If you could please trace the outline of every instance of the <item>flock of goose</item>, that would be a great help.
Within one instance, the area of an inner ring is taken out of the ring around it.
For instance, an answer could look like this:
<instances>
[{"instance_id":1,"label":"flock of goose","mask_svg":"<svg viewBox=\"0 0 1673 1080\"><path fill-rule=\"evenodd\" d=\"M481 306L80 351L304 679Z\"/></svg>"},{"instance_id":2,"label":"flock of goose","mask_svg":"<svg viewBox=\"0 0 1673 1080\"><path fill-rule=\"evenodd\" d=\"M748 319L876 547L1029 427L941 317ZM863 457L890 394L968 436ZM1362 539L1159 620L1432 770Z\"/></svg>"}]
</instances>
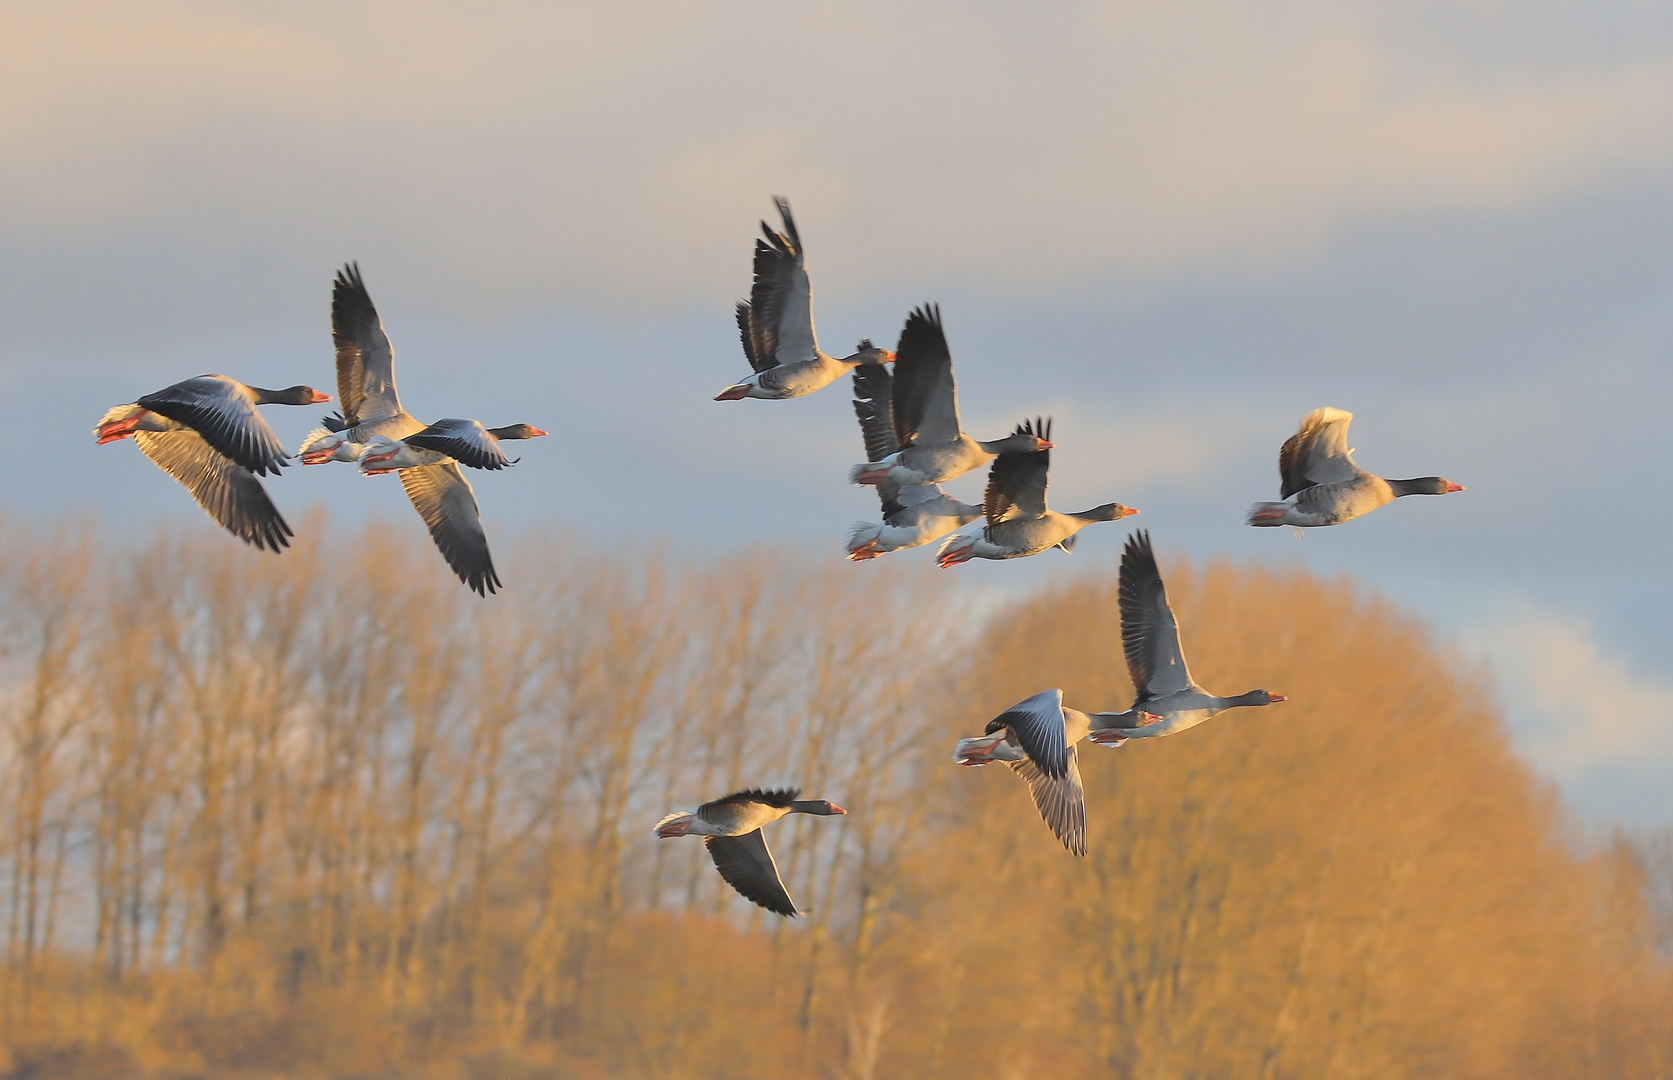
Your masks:
<instances>
[{"instance_id":1,"label":"flock of goose","mask_svg":"<svg viewBox=\"0 0 1673 1080\"><path fill-rule=\"evenodd\" d=\"M777 198L782 232L762 222L750 298L734 312L752 375L723 389L715 400L788 399L816 392L848 373L867 460L849 469L849 482L876 487L883 520L852 524L842 542L849 560L865 560L942 539L936 562L944 569L975 558L1001 560L1031 556L1055 547L1070 552L1082 527L1139 513L1115 501L1073 514L1050 510L1045 499L1052 442L1050 419L1025 420L1003 438L977 441L961 428L950 352L937 305L921 305L908 315L894 353L863 340L849 357L831 357L817 345L804 250L786 199ZM472 489L459 466L495 472L513 464L499 444L547 434L525 423L489 429L473 419L445 418L427 426L402 409L393 376L393 351L356 265L348 264L334 279L332 322L341 413L326 417L295 455L306 465L352 461L365 476L396 473L446 562L466 585L483 596L500 588ZM1126 541L1118 574L1123 651L1137 696L1127 711L1088 713L1065 705L1060 688L1037 693L989 721L982 736L958 740L954 761L969 767L1004 761L1025 780L1042 818L1070 852L1085 855L1085 805L1076 747L1084 738L1109 747L1185 731L1230 708L1263 706L1286 699L1261 688L1228 698L1210 693L1192 679L1146 530ZM268 391L217 374L180 382L108 411L94 432L100 444L132 437L145 455L187 488L210 517L249 545L279 553L293 534L260 482L291 460L255 407L265 404L307 405L332 400L308 385ZM1440 477L1390 481L1359 469L1346 442L1352 413L1327 407L1310 412L1279 451L1280 501L1255 503L1247 515L1251 527L1321 527L1350 521L1405 495L1451 493L1464 488ZM795 789L748 789L664 817L655 827L657 837L702 836L721 877L747 899L783 916L797 915L762 833L763 827L789 814L842 815L847 811L825 800L803 800ZM983 503L968 505L940 486L984 465L989 466Z\"/></svg>"}]
</instances>

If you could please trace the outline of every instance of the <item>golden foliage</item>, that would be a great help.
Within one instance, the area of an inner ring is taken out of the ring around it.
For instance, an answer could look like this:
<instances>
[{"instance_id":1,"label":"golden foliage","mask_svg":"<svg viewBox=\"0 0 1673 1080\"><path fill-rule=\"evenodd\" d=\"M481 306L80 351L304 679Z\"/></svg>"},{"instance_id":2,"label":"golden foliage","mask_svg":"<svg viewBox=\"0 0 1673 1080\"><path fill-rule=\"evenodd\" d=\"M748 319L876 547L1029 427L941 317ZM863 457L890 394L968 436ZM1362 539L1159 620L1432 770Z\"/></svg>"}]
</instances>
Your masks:
<instances>
[{"instance_id":1,"label":"golden foliage","mask_svg":"<svg viewBox=\"0 0 1673 1080\"><path fill-rule=\"evenodd\" d=\"M1554 797L1510 754L1480 680L1416 625L1342 580L1163 559L1197 680L1224 694L1266 686L1289 702L1228 713L1178 738L1083 749L1091 855L1066 856L1006 769L957 770L950 745L1016 700L1056 684L1083 709L1128 705L1112 570L1018 602L977 625L919 564L804 563L761 551L679 563L654 547L606 554L560 537L527 544L513 559L517 586L484 602L464 593L405 522L346 535L313 520L282 559L248 552L209 534L124 551L71 526L46 539L1 532L0 913L6 921L0 1035L15 1075L574 1077L1134 1077L1661 1077L1673 1066L1664 851L1648 841L1577 855ZM808 917L785 923L748 906L721 883L697 842L655 842L648 828L662 812L748 785L784 781L844 804L847 819L787 818L770 837L788 885Z\"/></svg>"}]
</instances>

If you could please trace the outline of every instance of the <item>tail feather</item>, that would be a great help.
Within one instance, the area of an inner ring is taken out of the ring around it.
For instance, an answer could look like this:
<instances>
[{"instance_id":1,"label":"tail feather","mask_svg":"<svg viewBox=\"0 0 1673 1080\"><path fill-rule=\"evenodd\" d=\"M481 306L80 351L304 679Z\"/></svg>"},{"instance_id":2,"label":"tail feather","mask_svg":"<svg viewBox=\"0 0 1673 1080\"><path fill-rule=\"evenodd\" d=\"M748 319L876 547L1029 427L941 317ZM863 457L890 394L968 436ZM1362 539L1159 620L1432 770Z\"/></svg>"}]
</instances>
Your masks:
<instances>
[{"instance_id":1,"label":"tail feather","mask_svg":"<svg viewBox=\"0 0 1673 1080\"><path fill-rule=\"evenodd\" d=\"M297 457L307 452L319 444L334 437L337 433L322 427L311 430L303 440L296 453Z\"/></svg>"},{"instance_id":2,"label":"tail feather","mask_svg":"<svg viewBox=\"0 0 1673 1080\"><path fill-rule=\"evenodd\" d=\"M872 522L859 521L851 524L845 532L844 541L844 550L850 560L859 560L873 558L880 554L874 547L880 540L883 528L881 524Z\"/></svg>"},{"instance_id":3,"label":"tail feather","mask_svg":"<svg viewBox=\"0 0 1673 1080\"><path fill-rule=\"evenodd\" d=\"M676 811L666 815L655 824L653 832L660 838L668 838L687 834L691 822L695 817L690 811Z\"/></svg>"}]
</instances>

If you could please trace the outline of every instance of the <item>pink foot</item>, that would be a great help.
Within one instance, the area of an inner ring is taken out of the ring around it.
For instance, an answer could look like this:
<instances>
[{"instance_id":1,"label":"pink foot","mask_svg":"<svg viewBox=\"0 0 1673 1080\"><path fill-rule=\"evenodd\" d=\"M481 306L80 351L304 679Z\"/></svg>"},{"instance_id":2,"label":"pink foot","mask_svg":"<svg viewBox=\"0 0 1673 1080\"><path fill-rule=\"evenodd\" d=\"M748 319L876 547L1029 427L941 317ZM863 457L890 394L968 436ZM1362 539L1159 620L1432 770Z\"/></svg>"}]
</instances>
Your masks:
<instances>
[{"instance_id":1,"label":"pink foot","mask_svg":"<svg viewBox=\"0 0 1673 1080\"><path fill-rule=\"evenodd\" d=\"M741 399L747 397L750 388L746 385L740 384L729 387L716 396L714 400L718 401L733 400Z\"/></svg>"}]
</instances>

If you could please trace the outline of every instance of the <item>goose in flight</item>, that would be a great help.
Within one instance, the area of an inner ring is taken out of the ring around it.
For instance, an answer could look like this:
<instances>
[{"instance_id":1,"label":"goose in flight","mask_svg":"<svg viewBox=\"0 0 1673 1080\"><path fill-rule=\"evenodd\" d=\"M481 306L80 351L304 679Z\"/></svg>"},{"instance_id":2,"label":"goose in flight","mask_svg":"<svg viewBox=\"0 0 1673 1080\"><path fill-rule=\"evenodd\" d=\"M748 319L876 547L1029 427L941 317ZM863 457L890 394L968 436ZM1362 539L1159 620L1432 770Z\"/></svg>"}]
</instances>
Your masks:
<instances>
[{"instance_id":1,"label":"goose in flight","mask_svg":"<svg viewBox=\"0 0 1673 1080\"><path fill-rule=\"evenodd\" d=\"M473 490L459 467L460 460L506 460L494 442L469 438L478 425L475 421L444 420L428 427L402 408L393 375L393 350L356 264L350 263L338 272L333 285L332 322L342 416L325 419L326 433L316 432L305 445L302 459L306 465L336 460L354 461L387 448L386 443L373 443L380 438L390 443L419 438L439 455L434 462L398 469L406 495L425 523L438 550L461 581L480 595L495 592L501 583L495 571Z\"/></svg>"},{"instance_id":2,"label":"goose in flight","mask_svg":"<svg viewBox=\"0 0 1673 1080\"><path fill-rule=\"evenodd\" d=\"M1117 746L1131 738L1163 737L1192 728L1230 708L1265 705L1285 701L1286 697L1259 688L1231 698L1213 695L1194 682L1188 670L1181 645L1177 621L1169 605L1147 531L1140 530L1128 539L1121 559L1118 582L1123 648L1131 680L1137 692L1132 709L1161 717L1160 721L1127 728L1094 729L1089 735L1093 742Z\"/></svg>"},{"instance_id":3,"label":"goose in flight","mask_svg":"<svg viewBox=\"0 0 1673 1080\"><path fill-rule=\"evenodd\" d=\"M398 440L375 434L356 459L363 474L374 475L455 461L468 467L492 471L510 467L520 459L508 459L498 444L503 440L523 440L546 436L547 432L525 423L489 429L476 420L444 418L421 431Z\"/></svg>"},{"instance_id":4,"label":"goose in flight","mask_svg":"<svg viewBox=\"0 0 1673 1080\"><path fill-rule=\"evenodd\" d=\"M949 538L938 553L938 565L947 568L977 558L999 560L1027 557L1054 547L1072 553L1077 533L1089 524L1120 519L1140 512L1118 503L1109 503L1078 513L1060 513L1047 508L1046 494L1050 455L1050 420L1020 424L1013 438L1025 438L1043 444L1040 450L1008 450L999 454L991 467L984 502L985 526L980 534L957 534Z\"/></svg>"},{"instance_id":5,"label":"goose in flight","mask_svg":"<svg viewBox=\"0 0 1673 1080\"><path fill-rule=\"evenodd\" d=\"M748 789L703 804L695 810L671 812L656 823L655 834L660 838L694 835L703 836L710 856L723 879L745 898L777 914L793 917L799 913L785 888L761 828L793 812L820 816L843 815L848 811L825 800L801 800L799 789L762 790Z\"/></svg>"},{"instance_id":6,"label":"goose in flight","mask_svg":"<svg viewBox=\"0 0 1673 1080\"><path fill-rule=\"evenodd\" d=\"M1084 792L1078 766L1077 743L1095 731L1126 731L1158 722L1163 718L1134 708L1123 713L1087 713L1063 705L1061 689L1051 689L1027 698L989 722L982 737L959 739L953 760L963 766L982 766L998 760L1007 763L1026 782L1041 817L1071 854L1086 855Z\"/></svg>"},{"instance_id":7,"label":"goose in flight","mask_svg":"<svg viewBox=\"0 0 1673 1080\"><path fill-rule=\"evenodd\" d=\"M94 432L99 445L132 437L143 454L186 488L211 518L245 543L278 553L293 534L257 477L277 474L287 460L279 439L255 407L264 404L307 405L331 400L329 396L301 384L277 391L247 385L223 375L213 374L188 379L107 411Z\"/></svg>"},{"instance_id":8,"label":"goose in flight","mask_svg":"<svg viewBox=\"0 0 1673 1080\"><path fill-rule=\"evenodd\" d=\"M1281 499L1287 501L1254 503L1246 523L1259 527L1319 527L1339 524L1364 515L1406 495L1438 495L1463 491L1463 486L1437 476L1391 481L1366 472L1356 466L1346 440L1353 413L1325 406L1304 416L1299 431L1285 442L1280 450Z\"/></svg>"},{"instance_id":9,"label":"goose in flight","mask_svg":"<svg viewBox=\"0 0 1673 1080\"><path fill-rule=\"evenodd\" d=\"M876 489L882 505L883 522L858 522L849 527L843 544L848 558L855 561L875 558L884 553L927 544L980 517L982 510L945 494L938 485L901 485L885 480ZM853 370L854 404L869 460L877 461L898 451L892 413L892 378L888 368L881 365L862 365Z\"/></svg>"},{"instance_id":10,"label":"goose in flight","mask_svg":"<svg viewBox=\"0 0 1673 1080\"><path fill-rule=\"evenodd\" d=\"M961 431L951 357L937 304L915 308L908 316L897 346L892 394L893 424L898 450L880 459L851 467L849 482L868 486L888 482L903 486L941 484L993 460L996 455L1007 452L1050 450L1050 442L1019 429L1003 439L978 442Z\"/></svg>"},{"instance_id":11,"label":"goose in flight","mask_svg":"<svg viewBox=\"0 0 1673 1080\"><path fill-rule=\"evenodd\" d=\"M839 359L821 352L816 339L811 308L811 287L805 264L805 254L786 199L773 197L783 223L782 234L761 221L764 238L756 240L751 300L736 304L736 316L744 352L755 374L722 390L714 400L735 400L745 398L784 399L802 396L821 389L860 364L878 364L893 361L894 355L864 339L851 356Z\"/></svg>"}]
</instances>

